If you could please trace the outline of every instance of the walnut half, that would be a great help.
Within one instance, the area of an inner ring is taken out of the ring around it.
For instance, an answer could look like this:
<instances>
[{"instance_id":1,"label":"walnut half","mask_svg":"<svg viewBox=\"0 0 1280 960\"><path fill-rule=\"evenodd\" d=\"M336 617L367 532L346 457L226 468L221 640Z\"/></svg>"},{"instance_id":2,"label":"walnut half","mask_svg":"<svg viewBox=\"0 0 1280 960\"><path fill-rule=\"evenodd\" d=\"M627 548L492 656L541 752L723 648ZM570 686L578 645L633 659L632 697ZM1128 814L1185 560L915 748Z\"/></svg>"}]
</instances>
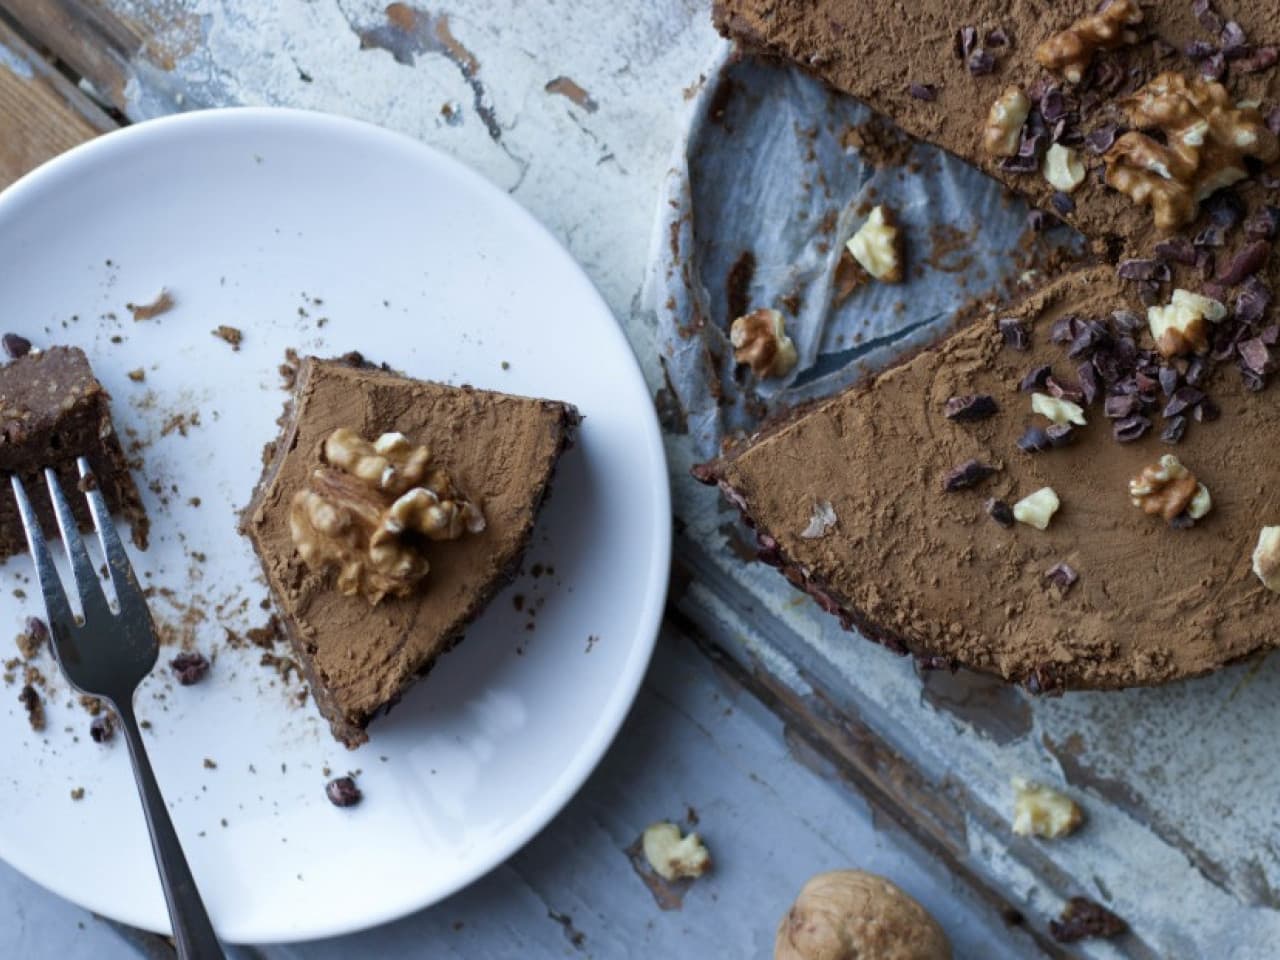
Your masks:
<instances>
[{"instance_id":1,"label":"walnut half","mask_svg":"<svg viewBox=\"0 0 1280 960\"><path fill-rule=\"evenodd\" d=\"M482 512L457 491L445 470L431 468L428 448L413 445L400 433L387 433L370 443L348 428L340 428L328 437L323 447L326 465L313 470L307 488L297 492L291 503L289 520L292 540L303 562L312 570L337 569L337 589L346 596L362 595L373 605L387 596L405 597L419 585L431 568L422 547L430 540L456 540L465 533L479 533L486 527Z\"/></svg>"},{"instance_id":2,"label":"walnut half","mask_svg":"<svg viewBox=\"0 0 1280 960\"><path fill-rule=\"evenodd\" d=\"M1208 489L1174 455L1166 454L1155 464L1149 465L1128 484L1132 503L1149 515L1158 515L1171 523L1184 516L1190 521L1199 520L1209 512L1212 502Z\"/></svg>"},{"instance_id":3,"label":"walnut half","mask_svg":"<svg viewBox=\"0 0 1280 960\"><path fill-rule=\"evenodd\" d=\"M1096 13L1079 18L1065 29L1051 36L1039 45L1033 52L1037 62L1048 69L1060 72L1067 81L1074 84L1080 82L1097 49L1112 49L1137 42L1138 34L1133 28L1143 23L1144 14L1137 0L1113 0L1105 8Z\"/></svg>"},{"instance_id":4,"label":"walnut half","mask_svg":"<svg viewBox=\"0 0 1280 960\"><path fill-rule=\"evenodd\" d=\"M1140 204L1151 205L1156 226L1161 229L1175 229L1195 220L1201 202L1213 193L1248 176L1244 160L1251 157L1268 164L1280 156L1280 144L1257 108L1236 105L1224 85L1197 75L1189 79L1175 72L1163 72L1122 102L1134 129L1121 135L1105 156L1107 184ZM1155 129L1162 135L1163 142L1141 131Z\"/></svg>"}]
</instances>

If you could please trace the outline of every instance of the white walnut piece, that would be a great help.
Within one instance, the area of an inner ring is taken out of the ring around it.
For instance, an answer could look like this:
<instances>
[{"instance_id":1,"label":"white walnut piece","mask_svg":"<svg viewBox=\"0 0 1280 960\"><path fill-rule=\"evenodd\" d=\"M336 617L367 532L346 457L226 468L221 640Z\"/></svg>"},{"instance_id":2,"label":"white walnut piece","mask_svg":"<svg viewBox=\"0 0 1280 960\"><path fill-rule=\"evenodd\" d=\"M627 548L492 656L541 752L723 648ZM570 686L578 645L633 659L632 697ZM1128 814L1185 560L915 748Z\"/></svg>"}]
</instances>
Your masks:
<instances>
[{"instance_id":1,"label":"white walnut piece","mask_svg":"<svg viewBox=\"0 0 1280 960\"><path fill-rule=\"evenodd\" d=\"M1252 569L1254 573L1267 589L1276 592L1280 592L1280 526L1268 526L1261 529L1258 541L1252 556Z\"/></svg>"},{"instance_id":2,"label":"white walnut piece","mask_svg":"<svg viewBox=\"0 0 1280 960\"><path fill-rule=\"evenodd\" d=\"M1012 85L1004 90L991 105L982 134L983 147L988 154L995 157L1009 157L1017 154L1021 141L1021 132L1030 112L1030 101L1018 86Z\"/></svg>"},{"instance_id":3,"label":"white walnut piece","mask_svg":"<svg viewBox=\"0 0 1280 960\"><path fill-rule=\"evenodd\" d=\"M1172 454L1165 454L1156 463L1145 467L1139 475L1129 481L1130 501L1149 515L1157 515L1170 522L1184 515L1193 521L1203 518L1212 508L1212 499L1206 486Z\"/></svg>"},{"instance_id":4,"label":"white walnut piece","mask_svg":"<svg viewBox=\"0 0 1280 960\"><path fill-rule=\"evenodd\" d=\"M1078 152L1071 148L1055 143L1049 147L1045 156L1042 169L1044 177L1054 189L1069 194L1079 187L1085 181L1086 169L1079 156Z\"/></svg>"},{"instance_id":5,"label":"white walnut piece","mask_svg":"<svg viewBox=\"0 0 1280 960\"><path fill-rule=\"evenodd\" d=\"M1227 307L1217 300L1179 288L1174 290L1167 306L1155 305L1148 307L1147 316L1149 329L1157 349L1166 359L1187 354L1206 352L1209 346L1210 325L1220 322L1227 314Z\"/></svg>"},{"instance_id":6,"label":"white walnut piece","mask_svg":"<svg viewBox=\"0 0 1280 960\"><path fill-rule=\"evenodd\" d=\"M1184 226L1195 220L1201 202L1215 192L1248 176L1247 157L1268 164L1280 157L1280 143L1257 108L1234 103L1224 85L1198 75L1188 78L1172 71L1160 74L1135 93L1121 101L1133 129L1121 135L1105 155L1107 184L1141 205L1150 205L1156 226L1164 231ZM1144 131L1158 131L1160 139Z\"/></svg>"},{"instance_id":7,"label":"white walnut piece","mask_svg":"<svg viewBox=\"0 0 1280 960\"><path fill-rule=\"evenodd\" d=\"M1047 529L1052 518L1060 506L1059 497L1051 487L1044 487L1018 501L1013 507L1013 515L1016 520L1042 531Z\"/></svg>"},{"instance_id":8,"label":"white walnut piece","mask_svg":"<svg viewBox=\"0 0 1280 960\"><path fill-rule=\"evenodd\" d=\"M445 470L432 467L428 448L411 444L401 433L386 433L371 443L349 429L339 428L323 444L324 464L311 473L307 488L298 491L291 500L289 518L291 538L305 566L316 571L336 569L336 589L346 596L360 595L375 605L388 596L405 597L420 585L431 569L423 548L430 541L450 540L484 531L485 521L481 510L459 493Z\"/></svg>"},{"instance_id":9,"label":"white walnut piece","mask_svg":"<svg viewBox=\"0 0 1280 960\"><path fill-rule=\"evenodd\" d=\"M1046 68L1060 73L1068 82L1075 84L1080 82L1096 50L1111 49L1136 43L1140 37L1135 28L1143 22L1144 14L1137 0L1114 0L1103 9L1078 19L1065 29L1049 37L1035 49L1034 56L1038 63Z\"/></svg>"},{"instance_id":10,"label":"white walnut piece","mask_svg":"<svg viewBox=\"0 0 1280 960\"><path fill-rule=\"evenodd\" d=\"M730 330L730 339L736 362L747 364L758 377L783 377L795 367L798 357L794 343L787 333L783 316L778 310L767 308L760 308L733 320Z\"/></svg>"},{"instance_id":11,"label":"white walnut piece","mask_svg":"<svg viewBox=\"0 0 1280 960\"><path fill-rule=\"evenodd\" d=\"M642 849L648 863L657 874L667 881L696 878L705 874L711 867L711 856L698 833L692 832L683 837L677 824L665 821L652 824L646 829L642 837Z\"/></svg>"},{"instance_id":12,"label":"white walnut piece","mask_svg":"<svg viewBox=\"0 0 1280 960\"><path fill-rule=\"evenodd\" d=\"M1041 393L1035 391L1031 398L1032 411L1059 425L1073 424L1079 426L1086 426L1086 420L1083 409L1076 403Z\"/></svg>"},{"instance_id":13,"label":"white walnut piece","mask_svg":"<svg viewBox=\"0 0 1280 960\"><path fill-rule=\"evenodd\" d=\"M859 870L839 870L818 874L808 880L781 921L775 939L774 960L952 960L951 946L940 926L920 904L887 879Z\"/></svg>"},{"instance_id":14,"label":"white walnut piece","mask_svg":"<svg viewBox=\"0 0 1280 960\"><path fill-rule=\"evenodd\" d=\"M1056 839L1073 833L1083 822L1083 811L1075 801L1060 792L1046 786L1029 781L1021 777L1014 777L1011 782L1015 792L1014 811L1012 830L1018 836L1036 836L1048 839Z\"/></svg>"},{"instance_id":15,"label":"white walnut piece","mask_svg":"<svg viewBox=\"0 0 1280 960\"><path fill-rule=\"evenodd\" d=\"M882 205L877 205L871 211L861 228L847 241L846 246L850 253L869 275L878 280L890 283L900 283L904 277L902 263L902 236L893 213Z\"/></svg>"}]
</instances>

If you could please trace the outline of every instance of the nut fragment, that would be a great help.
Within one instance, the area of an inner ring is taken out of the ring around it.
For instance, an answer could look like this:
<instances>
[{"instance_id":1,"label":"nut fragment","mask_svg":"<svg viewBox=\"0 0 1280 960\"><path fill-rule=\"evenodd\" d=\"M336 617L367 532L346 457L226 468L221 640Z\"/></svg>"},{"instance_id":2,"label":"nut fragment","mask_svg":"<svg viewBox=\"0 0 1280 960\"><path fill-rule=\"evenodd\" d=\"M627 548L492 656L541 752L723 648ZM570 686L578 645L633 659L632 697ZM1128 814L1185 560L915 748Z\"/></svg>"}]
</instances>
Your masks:
<instances>
[{"instance_id":1,"label":"nut fragment","mask_svg":"<svg viewBox=\"0 0 1280 960\"><path fill-rule=\"evenodd\" d=\"M1082 408L1074 402L1041 393L1035 391L1032 395L1031 401L1032 411L1059 425L1072 424L1083 427L1087 422Z\"/></svg>"},{"instance_id":2,"label":"nut fragment","mask_svg":"<svg viewBox=\"0 0 1280 960\"><path fill-rule=\"evenodd\" d=\"M864 224L845 245L857 262L874 278L891 284L903 281L902 256L902 237L893 213L881 204L873 208Z\"/></svg>"},{"instance_id":3,"label":"nut fragment","mask_svg":"<svg viewBox=\"0 0 1280 960\"><path fill-rule=\"evenodd\" d=\"M1171 523L1185 514L1192 521L1200 519L1208 513L1213 503L1208 490L1173 454L1164 454L1157 463L1145 467L1140 474L1129 481L1129 493L1133 504L1149 515L1157 515Z\"/></svg>"},{"instance_id":4,"label":"nut fragment","mask_svg":"<svg viewBox=\"0 0 1280 960\"><path fill-rule=\"evenodd\" d=\"M1021 777L1014 777L1011 782L1015 791L1014 816L1012 826L1013 834L1020 836L1037 836L1048 839L1056 839L1073 833L1083 822L1083 811L1071 798L1046 786L1029 781Z\"/></svg>"},{"instance_id":5,"label":"nut fragment","mask_svg":"<svg viewBox=\"0 0 1280 960\"><path fill-rule=\"evenodd\" d=\"M361 595L375 605L387 595L407 596L428 573L430 566L422 549L428 541L458 539L464 532L479 533L486 527L482 512L455 489L449 475L439 468L431 469L428 448L412 445L401 433L385 433L372 443L347 428L339 428L324 443L325 466L312 471L308 488L298 491L292 500L289 519L292 539L303 562L313 570L337 567L337 589L346 596Z\"/></svg>"},{"instance_id":6,"label":"nut fragment","mask_svg":"<svg viewBox=\"0 0 1280 960\"><path fill-rule=\"evenodd\" d=\"M803 539L819 539L837 524L838 518L832 505L829 501L823 500L815 502L808 524L799 536Z\"/></svg>"},{"instance_id":7,"label":"nut fragment","mask_svg":"<svg viewBox=\"0 0 1280 960\"><path fill-rule=\"evenodd\" d=\"M786 332L784 318L778 310L767 308L760 308L735 319L731 325L730 336L736 362L749 365L758 377L783 377L794 368L798 357L794 343Z\"/></svg>"},{"instance_id":8,"label":"nut fragment","mask_svg":"<svg viewBox=\"0 0 1280 960\"><path fill-rule=\"evenodd\" d=\"M1045 178L1055 189L1064 193L1071 193L1085 181L1086 169L1079 157L1078 152L1061 144L1055 143L1048 148L1044 161L1042 171Z\"/></svg>"},{"instance_id":9,"label":"nut fragment","mask_svg":"<svg viewBox=\"0 0 1280 960\"><path fill-rule=\"evenodd\" d=\"M1039 530L1046 530L1053 516L1060 507L1060 501L1055 491L1050 487L1044 487L1018 501L1013 507L1013 515L1015 520L1032 526Z\"/></svg>"},{"instance_id":10,"label":"nut fragment","mask_svg":"<svg viewBox=\"0 0 1280 960\"><path fill-rule=\"evenodd\" d=\"M982 135L983 147L989 155L997 157L1010 157L1016 155L1020 145L1022 128L1030 112L1030 101L1018 86L1012 85L1005 89L990 107Z\"/></svg>"},{"instance_id":11,"label":"nut fragment","mask_svg":"<svg viewBox=\"0 0 1280 960\"><path fill-rule=\"evenodd\" d=\"M1156 226L1164 230L1183 226L1195 219L1200 203L1214 192L1248 176L1244 160L1250 156L1268 164L1280 156L1280 143L1257 108L1235 105L1223 84L1198 76L1188 79L1174 72L1164 72L1122 102L1134 129L1119 137L1105 155L1107 184L1130 197L1135 203L1151 205ZM1164 142L1140 130L1157 129Z\"/></svg>"},{"instance_id":12,"label":"nut fragment","mask_svg":"<svg viewBox=\"0 0 1280 960\"><path fill-rule=\"evenodd\" d=\"M1035 59L1045 68L1059 72L1071 83L1079 83L1096 50L1111 49L1136 42L1140 38L1134 28L1143 22L1143 12L1136 0L1115 0L1099 12L1079 18L1065 29L1051 36L1039 45L1034 52Z\"/></svg>"},{"instance_id":13,"label":"nut fragment","mask_svg":"<svg viewBox=\"0 0 1280 960\"><path fill-rule=\"evenodd\" d=\"M1257 545L1252 556L1252 569L1261 582L1271 591L1280 592L1280 526L1268 526L1261 529Z\"/></svg>"},{"instance_id":14,"label":"nut fragment","mask_svg":"<svg viewBox=\"0 0 1280 960\"><path fill-rule=\"evenodd\" d=\"M1152 305L1147 312L1148 325L1158 351L1167 359L1190 353L1204 353L1209 347L1209 324L1221 321L1228 313L1225 305L1213 299L1181 289L1175 289L1167 306Z\"/></svg>"},{"instance_id":15,"label":"nut fragment","mask_svg":"<svg viewBox=\"0 0 1280 960\"><path fill-rule=\"evenodd\" d=\"M664 821L653 824L645 830L642 839L642 849L649 864L664 880L673 881L684 878L696 878L705 874L711 867L711 858L698 833L692 832L682 837L680 829L676 824Z\"/></svg>"}]
</instances>

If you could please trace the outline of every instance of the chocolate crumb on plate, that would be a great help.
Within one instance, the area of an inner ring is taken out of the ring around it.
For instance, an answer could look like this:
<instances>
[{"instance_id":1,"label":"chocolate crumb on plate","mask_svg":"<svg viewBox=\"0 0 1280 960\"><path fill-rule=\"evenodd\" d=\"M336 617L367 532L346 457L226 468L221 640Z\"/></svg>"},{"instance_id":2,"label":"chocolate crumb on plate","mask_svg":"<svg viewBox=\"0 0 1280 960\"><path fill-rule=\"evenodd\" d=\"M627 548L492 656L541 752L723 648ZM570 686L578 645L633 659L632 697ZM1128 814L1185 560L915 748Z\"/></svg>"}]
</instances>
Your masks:
<instances>
[{"instance_id":1,"label":"chocolate crumb on plate","mask_svg":"<svg viewBox=\"0 0 1280 960\"><path fill-rule=\"evenodd\" d=\"M101 744L109 742L114 738L115 730L115 722L113 714L109 712L104 712L92 719L89 730L89 734L93 742Z\"/></svg>"},{"instance_id":2,"label":"chocolate crumb on plate","mask_svg":"<svg viewBox=\"0 0 1280 960\"><path fill-rule=\"evenodd\" d=\"M223 340L232 346L233 350L238 351L243 340L243 332L238 328L224 324L217 327L212 331L213 335Z\"/></svg>"},{"instance_id":3,"label":"chocolate crumb on plate","mask_svg":"<svg viewBox=\"0 0 1280 960\"><path fill-rule=\"evenodd\" d=\"M363 794L351 776L343 776L329 781L326 785L325 792L330 802L337 807L351 807L361 802Z\"/></svg>"},{"instance_id":4,"label":"chocolate crumb on plate","mask_svg":"<svg viewBox=\"0 0 1280 960\"><path fill-rule=\"evenodd\" d=\"M1056 587L1060 595L1066 595L1079 579L1079 575L1075 569L1065 562L1059 562L1045 572L1045 579Z\"/></svg>"},{"instance_id":5,"label":"chocolate crumb on plate","mask_svg":"<svg viewBox=\"0 0 1280 960\"><path fill-rule=\"evenodd\" d=\"M46 722L43 703L39 694L31 684L27 682L19 693L19 700L27 713L28 720L32 730L36 732L44 731Z\"/></svg>"},{"instance_id":6,"label":"chocolate crumb on plate","mask_svg":"<svg viewBox=\"0 0 1280 960\"><path fill-rule=\"evenodd\" d=\"M86 792L84 787L78 787L71 789L70 796L73 801L78 801L84 798Z\"/></svg>"},{"instance_id":7,"label":"chocolate crumb on plate","mask_svg":"<svg viewBox=\"0 0 1280 960\"><path fill-rule=\"evenodd\" d=\"M168 289L162 289L156 297L148 303L139 304L127 302L126 306L135 321L152 319L170 311L175 305L175 301Z\"/></svg>"},{"instance_id":8,"label":"chocolate crumb on plate","mask_svg":"<svg viewBox=\"0 0 1280 960\"><path fill-rule=\"evenodd\" d=\"M181 653L170 661L170 666L181 685L192 685L203 679L210 667L210 663L204 655L195 651Z\"/></svg>"},{"instance_id":9,"label":"chocolate crumb on plate","mask_svg":"<svg viewBox=\"0 0 1280 960\"><path fill-rule=\"evenodd\" d=\"M994 497L986 501L985 508L989 516L1000 525L1007 528L1013 527L1015 520L1011 506L1005 501Z\"/></svg>"},{"instance_id":10,"label":"chocolate crumb on plate","mask_svg":"<svg viewBox=\"0 0 1280 960\"><path fill-rule=\"evenodd\" d=\"M18 359L30 353L32 348L31 342L26 338L14 333L5 333L0 341L6 356L10 359Z\"/></svg>"},{"instance_id":11,"label":"chocolate crumb on plate","mask_svg":"<svg viewBox=\"0 0 1280 960\"><path fill-rule=\"evenodd\" d=\"M1054 939L1061 943L1069 943L1089 938L1110 938L1120 935L1128 929L1125 921L1113 912L1088 898L1077 896L1069 899L1059 918L1049 922L1049 930Z\"/></svg>"}]
</instances>

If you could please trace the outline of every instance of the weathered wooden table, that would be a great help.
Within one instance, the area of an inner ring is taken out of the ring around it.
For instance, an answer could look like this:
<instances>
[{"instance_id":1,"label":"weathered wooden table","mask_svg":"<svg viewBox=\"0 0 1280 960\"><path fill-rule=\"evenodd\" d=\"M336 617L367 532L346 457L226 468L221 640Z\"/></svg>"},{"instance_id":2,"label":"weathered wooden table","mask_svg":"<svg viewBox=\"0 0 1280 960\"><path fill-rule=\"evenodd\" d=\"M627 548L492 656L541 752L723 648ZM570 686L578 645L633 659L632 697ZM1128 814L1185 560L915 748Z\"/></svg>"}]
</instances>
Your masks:
<instances>
[{"instance_id":1,"label":"weathered wooden table","mask_svg":"<svg viewBox=\"0 0 1280 960\"><path fill-rule=\"evenodd\" d=\"M805 878L818 870L857 865L890 876L925 903L946 928L961 957L1066 956L1043 932L1065 897L1079 892L1111 904L1135 931L1116 944L1082 944L1074 956L1267 956L1280 953L1280 856L1270 714L1280 679L1274 663L1260 662L1167 690L1032 703L1017 691L964 673L917 676L911 663L852 639L780 584L769 595L748 594L712 548L733 531L711 494L687 482L688 452L671 438L678 536L669 616L649 678L618 742L582 793L528 848L471 888L419 916L339 941L235 951L245 957L447 956L770 957L774 923ZM290 105L353 115L407 132L460 158L503 187L541 218L581 261L623 322L655 388L660 385L650 326L640 298L659 186L699 75L720 49L705 0L610 0L573 4L447 0L419 8L352 0L0 0L0 182L8 183L48 157L123 124L181 110L236 104ZM171 957L165 940L108 924L48 894L0 864L0 957ZM660 818L697 820L718 865L677 903L658 903L624 852L647 823ZM1068 785L1089 811L1089 826L1077 837L1055 846L1014 840L1007 827L1013 772Z\"/></svg>"}]
</instances>

